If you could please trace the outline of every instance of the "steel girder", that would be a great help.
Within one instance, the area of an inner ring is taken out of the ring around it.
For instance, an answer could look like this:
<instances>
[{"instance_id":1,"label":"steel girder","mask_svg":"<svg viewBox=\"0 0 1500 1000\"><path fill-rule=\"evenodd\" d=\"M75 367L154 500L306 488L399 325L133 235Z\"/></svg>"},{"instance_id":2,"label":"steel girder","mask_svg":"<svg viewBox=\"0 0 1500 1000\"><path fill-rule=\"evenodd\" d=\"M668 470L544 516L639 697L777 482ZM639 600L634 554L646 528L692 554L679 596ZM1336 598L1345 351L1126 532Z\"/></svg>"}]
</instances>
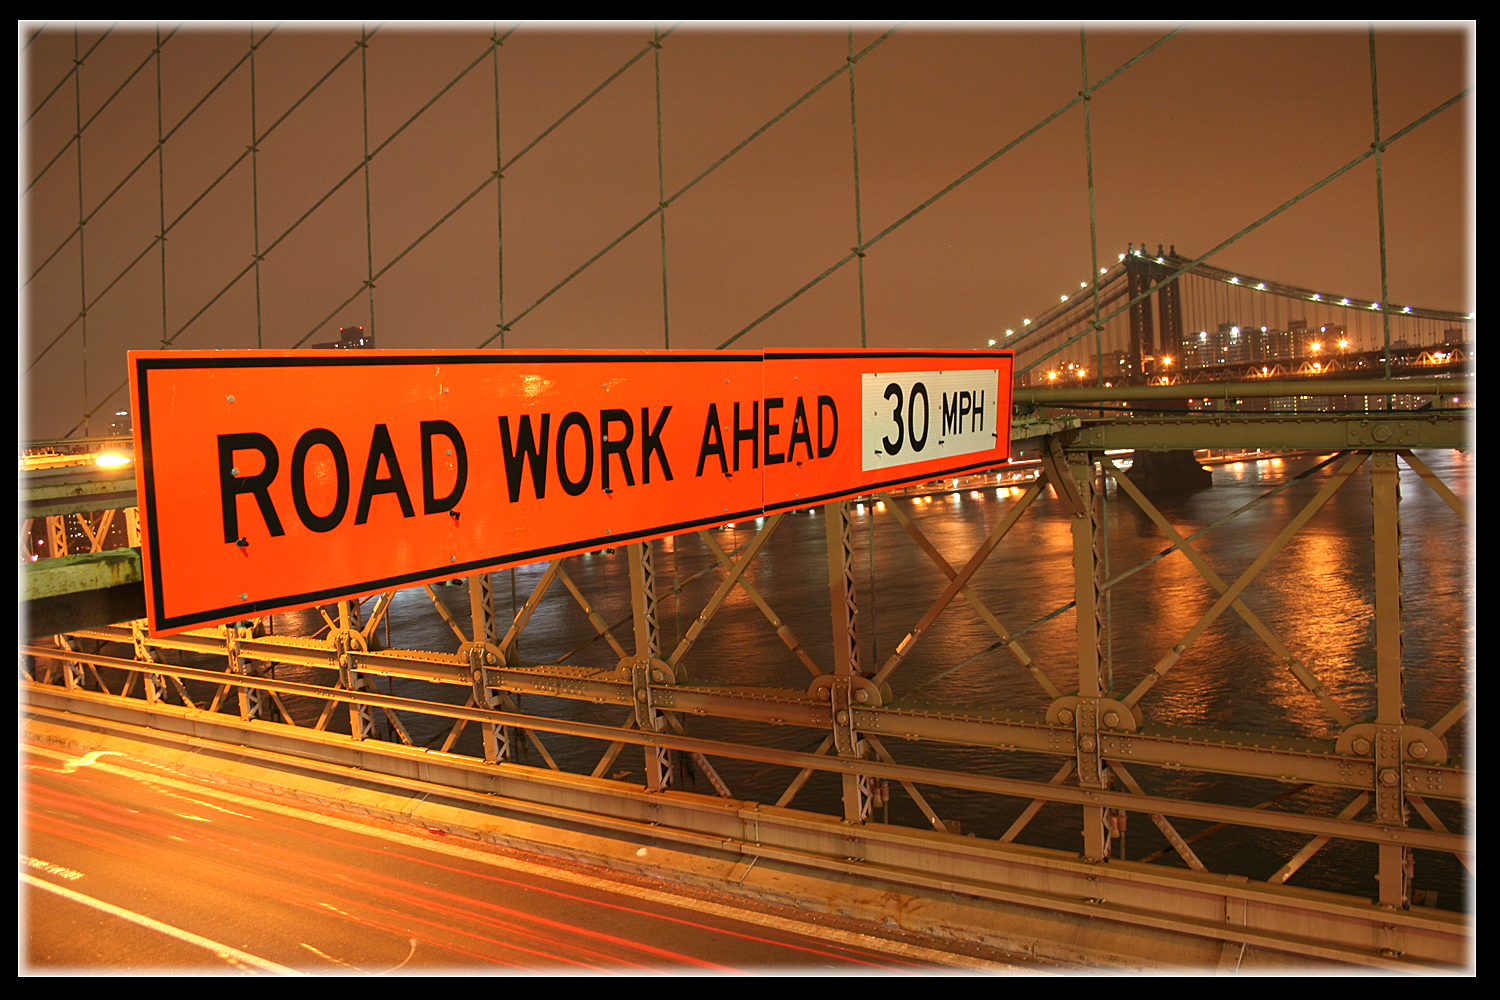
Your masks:
<instances>
[{"instance_id":1,"label":"steel girder","mask_svg":"<svg viewBox=\"0 0 1500 1000\"><path fill-rule=\"evenodd\" d=\"M971 584L975 572L1042 486L1037 483L962 569L948 564L909 518L897 518L949 583L884 664L858 662L851 543L843 510L827 510L830 610L849 653L823 662L792 633L745 573L778 522L774 520L734 554L712 545L726 577L674 651L658 650L654 576L647 551L632 554L633 613L611 626L558 562L550 565L502 638L486 588L471 589L471 638L456 621L448 622L464 644L458 653L368 648L391 597L381 597L363 629L345 612L326 638L245 635L215 628L154 640L125 625L82 630L73 635L128 646L127 657L26 647L23 655L89 666L102 689L99 666L148 675L143 704L127 682L118 693L81 691L81 669L63 672L71 692L59 692L44 669L28 685L39 704L61 698L88 711L135 702L156 718L190 730L206 721L205 710L188 701L184 681L216 683L221 692L207 712L217 724L235 724L218 709L228 688L273 697L308 697L347 707L354 719L383 711L406 744L401 716L432 715L453 722L447 750L464 724L477 722L488 735L524 731L546 757L552 781L568 781L539 741L542 734L596 740L609 746L592 777L600 778L622 746L640 745L661 772L654 788L669 788L673 751L701 763L721 800L733 797L707 757L735 758L796 769L799 775L778 804L787 804L812 772L839 773L846 784L844 823L867 826L888 782L903 786L937 833L953 830L915 786L944 787L1033 800L999 844L1008 844L1045 801L1084 807L1084 858L1103 863L1125 812L1147 813L1193 870L1203 865L1167 817L1297 833L1313 838L1271 880L1278 886L1333 836L1375 844L1381 860L1379 903L1398 912L1410 906L1409 857L1413 847L1469 855L1468 837L1447 831L1425 800L1444 799L1472 806L1473 771L1448 758L1442 733L1469 709L1466 699L1429 726L1410 723L1401 710L1399 563L1380 555L1399 537L1399 493L1384 485L1402 460L1470 525L1473 513L1402 444L1415 439L1400 429L1376 445L1374 429L1357 442L1348 440L1363 419L1301 419L1263 427L1302 423L1307 438L1364 447L1341 458L1318 496L1295 516L1262 559L1231 582L1220 578L1193 547L1101 453L1123 439L1102 437L1096 421L1058 439L1046 451L1049 479L1074 502L1075 605L1085 609L1073 658L1079 672L1027 649ZM1107 580L1100 550L1107 538L1096 506L1107 477L1116 479L1220 596L1180 645L1185 648L1223 613L1243 616L1301 685L1316 694L1342 731L1334 740L1153 724L1141 699L1175 664L1180 651L1159 663L1130 694L1106 691L1100 680L1101 596L1130 573ZM1351 474L1374 463L1378 609L1381 710L1374 721L1355 720L1322 687L1318 677L1241 600L1258 571ZM935 619L955 603L968 603L998 636L994 646L1023 662L1053 703L1046 711L893 701L887 681ZM711 670L684 670L693 644L735 588L747 593L780 639L814 675L808 689L714 685ZM1337 817L1175 798L1146 793L1128 769L1139 766L1253 778L1343 790L1354 799ZM518 638L557 579L623 656L614 669L528 662L517 655ZM1058 758L1063 766L1050 783L902 764L900 746L909 741L980 747ZM693 715L799 727L828 734L818 752L806 753L688 736L681 721ZM519 711L515 697L533 695L619 706L627 720L620 727L591 725ZM390 677L473 690L467 705L389 695L337 678ZM261 718L245 709L237 720L284 749L324 744L332 733ZM326 686L279 681L246 668L255 662L294 664L330 672ZM163 649L224 656L234 673L169 666L158 655ZM1401 426L1454 432L1442 415L1422 415ZM500 738L486 739L483 761L498 767L508 758ZM633 621L636 654L627 657L612 632ZM186 704L166 704L168 677ZM1373 796L1375 822L1355 818ZM372 731L361 724L354 739L373 745ZM1170 421L1201 434L1205 421ZM1158 421L1156 445L1172 432ZM1408 824L1414 809L1428 828ZM1079 766L1098 777L1080 782Z\"/></svg>"}]
</instances>

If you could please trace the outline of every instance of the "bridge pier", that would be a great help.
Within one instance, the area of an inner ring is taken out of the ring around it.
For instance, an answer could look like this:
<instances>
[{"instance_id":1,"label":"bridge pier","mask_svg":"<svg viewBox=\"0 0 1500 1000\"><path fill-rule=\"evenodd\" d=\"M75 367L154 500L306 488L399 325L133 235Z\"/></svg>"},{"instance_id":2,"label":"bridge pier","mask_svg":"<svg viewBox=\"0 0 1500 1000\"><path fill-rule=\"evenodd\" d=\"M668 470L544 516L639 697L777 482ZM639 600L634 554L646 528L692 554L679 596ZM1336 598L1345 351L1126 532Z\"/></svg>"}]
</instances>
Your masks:
<instances>
[{"instance_id":1,"label":"bridge pier","mask_svg":"<svg viewBox=\"0 0 1500 1000\"><path fill-rule=\"evenodd\" d=\"M1200 465L1192 451L1148 451L1136 450L1131 472L1133 481L1144 490L1160 493L1167 492L1189 492L1207 488L1212 485L1212 473Z\"/></svg>"}]
</instances>

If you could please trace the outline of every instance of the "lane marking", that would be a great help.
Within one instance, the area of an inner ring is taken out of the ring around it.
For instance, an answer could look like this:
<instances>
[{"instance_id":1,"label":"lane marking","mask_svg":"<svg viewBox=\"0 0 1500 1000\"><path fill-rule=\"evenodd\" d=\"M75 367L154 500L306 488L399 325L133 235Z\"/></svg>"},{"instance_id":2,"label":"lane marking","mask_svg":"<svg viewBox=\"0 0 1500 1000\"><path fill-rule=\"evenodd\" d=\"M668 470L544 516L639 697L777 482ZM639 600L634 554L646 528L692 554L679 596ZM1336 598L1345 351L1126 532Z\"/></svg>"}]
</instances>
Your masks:
<instances>
[{"instance_id":1,"label":"lane marking","mask_svg":"<svg viewBox=\"0 0 1500 1000\"><path fill-rule=\"evenodd\" d=\"M681 896L513 858L504 857L463 845L435 841L290 806L244 796L213 786L198 785L161 775L153 775L154 781L264 811L496 867L625 896L826 941L935 964L989 972L1002 972L1044 976L1052 974L1045 970L962 955L842 929L835 929L752 910L746 910L689 896ZM95 767L133 778L142 772L133 768L98 762ZM27 745L28 751L52 754L49 749Z\"/></svg>"},{"instance_id":2,"label":"lane marking","mask_svg":"<svg viewBox=\"0 0 1500 1000\"><path fill-rule=\"evenodd\" d=\"M305 949L333 964L341 965L361 975L372 977L386 976L397 971L406 965L414 955L417 947L417 939L408 937L409 947L408 954L402 961L385 972L371 973L327 954L313 946L304 942L299 945Z\"/></svg>"},{"instance_id":3,"label":"lane marking","mask_svg":"<svg viewBox=\"0 0 1500 1000\"><path fill-rule=\"evenodd\" d=\"M94 750L80 757L70 757L66 759L62 769L62 773L69 774L84 766L96 766L100 757L105 755L118 756L125 756L118 751L102 750Z\"/></svg>"},{"instance_id":4,"label":"lane marking","mask_svg":"<svg viewBox=\"0 0 1500 1000\"><path fill-rule=\"evenodd\" d=\"M82 873L64 866L22 854L19 857L22 863L32 868L36 868L69 880L76 880L83 877Z\"/></svg>"},{"instance_id":5,"label":"lane marking","mask_svg":"<svg viewBox=\"0 0 1500 1000\"><path fill-rule=\"evenodd\" d=\"M368 975L370 974L355 966L331 956L327 954L310 944L304 942L299 945L305 949L332 964L335 964L351 970L362 975Z\"/></svg>"},{"instance_id":6,"label":"lane marking","mask_svg":"<svg viewBox=\"0 0 1500 1000\"><path fill-rule=\"evenodd\" d=\"M243 967L251 967L277 975L302 976L303 973L143 915L49 882L26 873L18 873L20 879L32 886L55 894L182 941L210 951L226 962Z\"/></svg>"}]
</instances>

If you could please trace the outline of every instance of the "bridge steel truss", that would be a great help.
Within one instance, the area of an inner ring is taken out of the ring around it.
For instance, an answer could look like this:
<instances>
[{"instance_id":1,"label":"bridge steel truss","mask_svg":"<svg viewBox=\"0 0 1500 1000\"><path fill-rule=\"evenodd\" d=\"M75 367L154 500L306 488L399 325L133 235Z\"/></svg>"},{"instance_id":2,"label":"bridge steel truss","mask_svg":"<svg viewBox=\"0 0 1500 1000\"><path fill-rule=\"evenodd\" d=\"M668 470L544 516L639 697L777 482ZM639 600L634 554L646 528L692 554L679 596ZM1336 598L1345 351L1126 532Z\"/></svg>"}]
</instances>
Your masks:
<instances>
[{"instance_id":1,"label":"bridge steel truss","mask_svg":"<svg viewBox=\"0 0 1500 1000\"><path fill-rule=\"evenodd\" d=\"M884 507L948 582L882 662L861 662L854 544L848 502L823 507L833 649L806 647L771 604L807 595L762 594L747 573L787 514L770 516L748 544L728 552L710 532L701 533L723 577L672 649L660 629L653 543L629 545L630 631L619 638L561 559L548 564L511 622L497 621L489 575L469 579L470 621L461 624L427 588L461 645L456 653L375 648L395 592L379 595L361 622L358 603L343 602L320 638L268 635L233 625L150 639L141 621L86 629L20 648L22 698L33 717L154 729L155 736L343 774L351 767L385 785L723 852L744 866L763 859L960 896L984 907L988 942L1041 953L1065 938L1081 957L1104 961L1138 953L1143 941L1192 940L1233 962L1245 949L1406 970L1463 965L1472 949L1472 916L1411 905L1413 850L1449 852L1472 872L1473 765L1451 758L1445 733L1471 709L1465 697L1430 724L1406 718L1407 671L1457 668L1455 664L1402 664L1399 465L1406 464L1470 527L1474 514L1410 449L1468 446L1469 420L1455 413L1304 417L1089 420L1042 440L1042 471L961 566L949 562L892 497ZM1370 468L1375 578L1375 717L1354 718L1306 661L1245 603L1260 572L1362 467ZM1215 568L1115 463L1116 448L1244 447L1250 439L1329 452L1323 484L1248 568ZM1215 620L1233 611L1337 725L1337 739L1319 740L1153 724L1151 691ZM1133 686L1108 690L1108 592L1103 508L1109 478L1145 515L1219 597ZM991 554L1047 486L1063 501L1072 539L1074 648L1031 650L971 585ZM934 622L965 602L1047 695L1046 711L894 700L889 681ZM691 649L737 588L810 675L806 688L732 687L714 681L714 663L692 663ZM541 663L519 656L519 642L545 597L567 590L620 659L614 670ZM1300 844L1268 881L1207 869L1191 843L1225 826L1275 832ZM1332 837L1354 842L1377 855L1378 892L1370 899L1285 885ZM1137 776L1153 768L1279 782L1287 791L1253 807L1145 791ZM1028 803L999 840L961 836L919 788L963 790ZM960 771L901 761L910 740L1052 759L1051 781L1000 776L988 765ZM823 741L814 753L690 735L684 721L696 717L799 728ZM797 773L776 803L740 800L712 763L713 757L777 765ZM1048 802L1077 808L1082 852L1018 845L1015 837ZM1148 817L1173 848L1165 863L1113 857L1129 814ZM526 694L617 707L619 725L593 724L521 710ZM790 803L814 773L837 774L843 791L840 816L795 809ZM588 774L562 770L546 745L563 739L594 741L598 761ZM875 808L900 787L927 819L923 829L877 822ZM413 744L406 722L421 715L441 720L450 732L439 750ZM644 755L644 784L608 779L621 754ZM287 698L316 698L325 706L315 726L294 724ZM375 677L431 684L426 699L380 693ZM322 684L275 679L272 663L317 668ZM222 657L222 668L168 665L162 652ZM710 781L712 795L680 788L684 760ZM1428 800L1455 803L1466 829L1449 830ZM478 757L457 749L458 735L471 724L483 733ZM1328 793L1319 804L1298 808L1296 793L1312 786ZM1215 824L1193 837L1178 832L1183 821ZM348 712L349 734L328 728L339 712Z\"/></svg>"}]
</instances>

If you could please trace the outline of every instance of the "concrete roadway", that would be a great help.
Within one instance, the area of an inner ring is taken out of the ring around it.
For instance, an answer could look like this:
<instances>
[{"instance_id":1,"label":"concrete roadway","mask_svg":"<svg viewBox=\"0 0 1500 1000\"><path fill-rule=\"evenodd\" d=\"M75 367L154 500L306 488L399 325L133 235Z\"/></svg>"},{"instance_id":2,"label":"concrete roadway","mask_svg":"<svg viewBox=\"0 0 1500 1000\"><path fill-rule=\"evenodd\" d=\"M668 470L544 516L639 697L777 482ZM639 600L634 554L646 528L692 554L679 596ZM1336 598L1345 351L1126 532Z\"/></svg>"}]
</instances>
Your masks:
<instances>
[{"instance_id":1,"label":"concrete roadway","mask_svg":"<svg viewBox=\"0 0 1500 1000\"><path fill-rule=\"evenodd\" d=\"M454 970L465 974L728 975L782 970L799 974L869 975L1036 971L939 951L851 927L809 922L793 910L747 906L708 893L684 894L667 885L404 828L183 779L160 764L108 750L83 754L23 743L20 758L25 823L19 873L25 918L20 969L36 975L133 973L385 975Z\"/></svg>"}]
</instances>

